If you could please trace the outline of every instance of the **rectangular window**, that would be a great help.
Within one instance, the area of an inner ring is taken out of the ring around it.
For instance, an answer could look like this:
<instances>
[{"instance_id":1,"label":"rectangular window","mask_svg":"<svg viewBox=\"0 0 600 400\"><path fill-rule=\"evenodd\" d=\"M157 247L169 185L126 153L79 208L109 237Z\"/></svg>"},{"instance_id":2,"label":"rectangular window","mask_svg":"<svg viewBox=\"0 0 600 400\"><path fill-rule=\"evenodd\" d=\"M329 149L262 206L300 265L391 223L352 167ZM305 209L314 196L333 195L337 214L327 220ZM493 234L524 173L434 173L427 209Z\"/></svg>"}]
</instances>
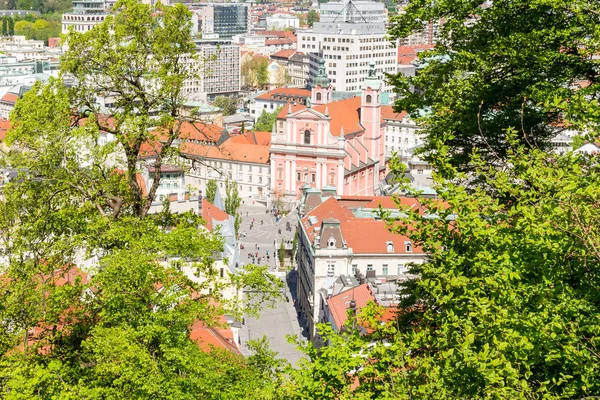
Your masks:
<instances>
[{"instance_id":1,"label":"rectangular window","mask_svg":"<svg viewBox=\"0 0 600 400\"><path fill-rule=\"evenodd\" d=\"M297 172L297 181L301 181L301 173L299 172Z\"/></svg>"},{"instance_id":2,"label":"rectangular window","mask_svg":"<svg viewBox=\"0 0 600 400\"><path fill-rule=\"evenodd\" d=\"M405 273L405 265L401 263L402 264L398 264L397 269L397 275L404 275Z\"/></svg>"},{"instance_id":3,"label":"rectangular window","mask_svg":"<svg viewBox=\"0 0 600 400\"><path fill-rule=\"evenodd\" d=\"M388 264L383 264L382 269L382 275L387 276L389 272L388 269Z\"/></svg>"},{"instance_id":4,"label":"rectangular window","mask_svg":"<svg viewBox=\"0 0 600 400\"><path fill-rule=\"evenodd\" d=\"M356 264L352 264L352 275L355 276L357 271L358 265Z\"/></svg>"},{"instance_id":5,"label":"rectangular window","mask_svg":"<svg viewBox=\"0 0 600 400\"><path fill-rule=\"evenodd\" d=\"M262 183L262 178L263 180L262 176L259 176L258 178L258 182L261 183Z\"/></svg>"},{"instance_id":6,"label":"rectangular window","mask_svg":"<svg viewBox=\"0 0 600 400\"><path fill-rule=\"evenodd\" d=\"M334 277L335 275L335 264L328 264L327 277Z\"/></svg>"},{"instance_id":7,"label":"rectangular window","mask_svg":"<svg viewBox=\"0 0 600 400\"><path fill-rule=\"evenodd\" d=\"M367 264L367 271L373 271L373 264Z\"/></svg>"}]
</instances>

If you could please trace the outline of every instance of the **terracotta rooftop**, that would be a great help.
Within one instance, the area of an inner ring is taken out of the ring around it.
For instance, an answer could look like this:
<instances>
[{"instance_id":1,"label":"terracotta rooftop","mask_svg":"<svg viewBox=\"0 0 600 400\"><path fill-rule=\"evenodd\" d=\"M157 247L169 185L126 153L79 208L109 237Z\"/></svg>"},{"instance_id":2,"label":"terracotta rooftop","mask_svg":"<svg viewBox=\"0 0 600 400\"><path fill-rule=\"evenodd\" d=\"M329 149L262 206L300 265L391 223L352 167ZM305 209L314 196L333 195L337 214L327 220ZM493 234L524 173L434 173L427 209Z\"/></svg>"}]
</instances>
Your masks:
<instances>
[{"instance_id":1,"label":"terracotta rooftop","mask_svg":"<svg viewBox=\"0 0 600 400\"><path fill-rule=\"evenodd\" d=\"M4 141L9 128L10 128L10 120L6 119L0 119L0 141Z\"/></svg>"},{"instance_id":2,"label":"terracotta rooftop","mask_svg":"<svg viewBox=\"0 0 600 400\"><path fill-rule=\"evenodd\" d=\"M420 44L422 45L404 46L398 46L398 56L397 60L399 64L411 64L414 60L418 58L419 53L433 48L435 47L435 45L429 44Z\"/></svg>"},{"instance_id":3,"label":"terracotta rooftop","mask_svg":"<svg viewBox=\"0 0 600 400\"><path fill-rule=\"evenodd\" d=\"M0 100L1 102L5 103L9 103L14 104L19 98L18 94L12 93L6 93Z\"/></svg>"},{"instance_id":4,"label":"terracotta rooftop","mask_svg":"<svg viewBox=\"0 0 600 400\"><path fill-rule=\"evenodd\" d=\"M399 120L401 121L409 114L405 111L398 112L394 111L394 110L392 106L382 106L381 109L381 115L383 120Z\"/></svg>"},{"instance_id":5,"label":"terracotta rooftop","mask_svg":"<svg viewBox=\"0 0 600 400\"><path fill-rule=\"evenodd\" d=\"M345 136L361 132L365 130L360 123L360 115L361 99L358 95L353 97L328 103L328 104L313 106L312 109L324 115L327 113L330 118L330 131L333 136L340 136L341 130L343 126ZM396 113L391 106L381 106L381 124L386 119L397 119L401 120L408 114L404 111ZM289 104L284 106L277 116L277 119L286 119L289 113ZM307 108L305 105L298 104L292 106L292 114Z\"/></svg>"},{"instance_id":6,"label":"terracotta rooftop","mask_svg":"<svg viewBox=\"0 0 600 400\"><path fill-rule=\"evenodd\" d=\"M296 41L291 38L277 38L275 39L266 39L265 41L265 45L287 45L285 44L293 45Z\"/></svg>"},{"instance_id":7,"label":"terracotta rooftop","mask_svg":"<svg viewBox=\"0 0 600 400\"><path fill-rule=\"evenodd\" d=\"M376 301L369 287L366 283L344 291L334 296L331 296L327 301L328 305L337 329L340 330L348 319L347 311L350 306L350 303L353 299L356 303L356 309L359 310L366 306L369 301Z\"/></svg>"},{"instance_id":8,"label":"terracotta rooftop","mask_svg":"<svg viewBox=\"0 0 600 400\"><path fill-rule=\"evenodd\" d=\"M290 98L303 98L307 98L311 96L311 91L306 89L294 88L277 88L261 95L256 97L256 99L265 100L286 101Z\"/></svg>"},{"instance_id":9,"label":"terracotta rooftop","mask_svg":"<svg viewBox=\"0 0 600 400\"><path fill-rule=\"evenodd\" d=\"M253 131L245 131L244 133L232 136L227 140L231 143L242 144L256 144L265 146L269 146L271 142L271 132Z\"/></svg>"},{"instance_id":10,"label":"terracotta rooftop","mask_svg":"<svg viewBox=\"0 0 600 400\"><path fill-rule=\"evenodd\" d=\"M281 58L288 59L293 56L296 52L296 50L294 49L282 49L284 50L280 50L270 56L273 58Z\"/></svg>"},{"instance_id":11,"label":"terracotta rooftop","mask_svg":"<svg viewBox=\"0 0 600 400\"><path fill-rule=\"evenodd\" d=\"M191 327L190 338L197 343L202 350L209 353L214 348L220 348L228 350L236 354L242 354L233 342L233 338L230 339L226 338L224 334L225 330L207 326L201 322L197 322Z\"/></svg>"},{"instance_id":12,"label":"terracotta rooftop","mask_svg":"<svg viewBox=\"0 0 600 400\"><path fill-rule=\"evenodd\" d=\"M180 147L180 151L186 154L204 158L210 158L255 163L267 164L269 161L269 144L245 144L235 142L240 139L231 141L231 138L219 146L210 146L193 143L183 143Z\"/></svg>"},{"instance_id":13,"label":"terracotta rooftop","mask_svg":"<svg viewBox=\"0 0 600 400\"><path fill-rule=\"evenodd\" d=\"M220 221L225 221L229 220L229 215L215 206L211 203L204 197L202 200L202 218L206 223L206 227L209 231L213 231L213 220Z\"/></svg>"},{"instance_id":14,"label":"terracotta rooftop","mask_svg":"<svg viewBox=\"0 0 600 400\"><path fill-rule=\"evenodd\" d=\"M392 233L388 230L384 221L366 217L357 217L350 208L342 206L336 198L329 197L302 218L302 226L310 241L313 243L316 231L315 226L320 228L323 220L333 218L339 221L342 236L348 248L352 248L353 254L424 254L420 247L411 246L412 251L406 252L406 243L411 240L403 235ZM393 251L388 251L388 242L393 243ZM394 205L386 209L397 209L398 207ZM311 224L310 219L318 221ZM376 203L372 203L372 209Z\"/></svg>"}]
</instances>

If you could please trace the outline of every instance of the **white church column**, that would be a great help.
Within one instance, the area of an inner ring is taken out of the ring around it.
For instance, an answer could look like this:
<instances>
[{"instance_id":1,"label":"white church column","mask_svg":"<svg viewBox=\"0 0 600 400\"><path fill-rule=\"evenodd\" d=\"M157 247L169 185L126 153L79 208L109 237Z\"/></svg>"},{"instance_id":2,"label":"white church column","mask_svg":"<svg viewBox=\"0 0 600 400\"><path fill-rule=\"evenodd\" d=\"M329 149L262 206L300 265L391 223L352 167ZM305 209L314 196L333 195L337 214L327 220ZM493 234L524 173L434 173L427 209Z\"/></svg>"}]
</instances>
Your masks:
<instances>
[{"instance_id":1,"label":"white church column","mask_svg":"<svg viewBox=\"0 0 600 400\"><path fill-rule=\"evenodd\" d=\"M316 161L316 184L318 187L321 183L321 162Z\"/></svg>"},{"instance_id":2,"label":"white church column","mask_svg":"<svg viewBox=\"0 0 600 400\"><path fill-rule=\"evenodd\" d=\"M276 174L276 169L277 159L273 157L270 162L271 178L271 183L270 188L272 192L274 192L277 186L276 181L278 177Z\"/></svg>"},{"instance_id":3,"label":"white church column","mask_svg":"<svg viewBox=\"0 0 600 400\"><path fill-rule=\"evenodd\" d=\"M328 164L324 163L322 165L322 179L321 188L328 185L328 183L327 178L328 180L327 173L327 165Z\"/></svg>"},{"instance_id":4,"label":"white church column","mask_svg":"<svg viewBox=\"0 0 600 400\"><path fill-rule=\"evenodd\" d=\"M296 171L297 173L296 166L296 160L292 160L291 162L292 168L291 166L292 171L291 176L291 185L290 190L295 192L296 186L295 179L296 181Z\"/></svg>"},{"instance_id":5,"label":"white church column","mask_svg":"<svg viewBox=\"0 0 600 400\"><path fill-rule=\"evenodd\" d=\"M337 195L343 195L344 193L344 165L342 160L340 160L339 162L338 160L337 177Z\"/></svg>"},{"instance_id":6,"label":"white church column","mask_svg":"<svg viewBox=\"0 0 600 400\"><path fill-rule=\"evenodd\" d=\"M293 178L292 176L291 178L291 172L290 170L291 164L289 160L286 160L285 163L285 190L286 192L291 190L291 182Z\"/></svg>"}]
</instances>

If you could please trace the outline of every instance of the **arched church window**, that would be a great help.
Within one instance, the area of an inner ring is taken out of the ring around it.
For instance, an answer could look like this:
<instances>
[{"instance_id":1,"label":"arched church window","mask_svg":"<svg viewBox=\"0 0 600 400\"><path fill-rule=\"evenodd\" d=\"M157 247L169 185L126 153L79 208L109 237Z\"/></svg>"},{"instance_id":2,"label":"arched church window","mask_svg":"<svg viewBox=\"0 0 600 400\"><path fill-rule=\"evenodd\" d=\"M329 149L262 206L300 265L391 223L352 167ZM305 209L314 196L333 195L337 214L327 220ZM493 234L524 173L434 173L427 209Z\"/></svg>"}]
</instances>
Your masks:
<instances>
[{"instance_id":1,"label":"arched church window","mask_svg":"<svg viewBox=\"0 0 600 400\"><path fill-rule=\"evenodd\" d=\"M372 96L371 95L367 95L366 98L366 102L367 104L371 104L372 100Z\"/></svg>"},{"instance_id":2,"label":"arched church window","mask_svg":"<svg viewBox=\"0 0 600 400\"><path fill-rule=\"evenodd\" d=\"M311 133L310 130L305 130L304 135L304 144L310 144L310 137Z\"/></svg>"},{"instance_id":3,"label":"arched church window","mask_svg":"<svg viewBox=\"0 0 600 400\"><path fill-rule=\"evenodd\" d=\"M322 100L322 96L321 92L317 92L316 96L316 100L319 101L321 101Z\"/></svg>"}]
</instances>

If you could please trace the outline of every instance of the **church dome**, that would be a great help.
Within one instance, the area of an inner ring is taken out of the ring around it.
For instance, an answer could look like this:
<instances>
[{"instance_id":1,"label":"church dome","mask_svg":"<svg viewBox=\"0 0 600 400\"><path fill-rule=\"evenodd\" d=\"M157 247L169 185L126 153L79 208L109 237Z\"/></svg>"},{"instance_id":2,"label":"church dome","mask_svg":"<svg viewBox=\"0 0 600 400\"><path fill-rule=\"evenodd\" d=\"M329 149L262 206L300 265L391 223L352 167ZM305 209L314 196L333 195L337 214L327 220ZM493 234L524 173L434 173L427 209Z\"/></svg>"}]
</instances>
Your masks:
<instances>
[{"instance_id":1,"label":"church dome","mask_svg":"<svg viewBox=\"0 0 600 400\"><path fill-rule=\"evenodd\" d=\"M330 82L330 81L325 71L325 63L323 59L322 58L319 62L319 66L318 73L314 81L314 83L313 87L319 86L323 88L327 88L329 86Z\"/></svg>"}]
</instances>

